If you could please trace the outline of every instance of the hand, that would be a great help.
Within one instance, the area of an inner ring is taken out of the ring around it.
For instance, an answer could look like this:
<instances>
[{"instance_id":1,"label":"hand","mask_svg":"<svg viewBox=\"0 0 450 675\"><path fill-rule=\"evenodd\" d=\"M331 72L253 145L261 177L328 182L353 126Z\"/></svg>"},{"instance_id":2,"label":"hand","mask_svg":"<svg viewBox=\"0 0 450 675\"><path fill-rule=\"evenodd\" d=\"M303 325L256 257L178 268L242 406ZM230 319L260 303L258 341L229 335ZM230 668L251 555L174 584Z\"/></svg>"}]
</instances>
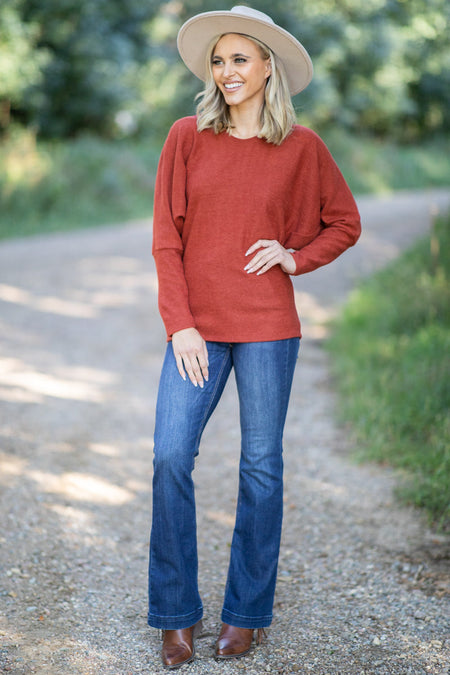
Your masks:
<instances>
[{"instance_id":1,"label":"hand","mask_svg":"<svg viewBox=\"0 0 450 675\"><path fill-rule=\"evenodd\" d=\"M186 372L191 382L196 386L199 385L202 389L204 385L204 380L208 381L208 355L206 343L198 331L194 328L188 328L173 333L172 338L172 346L176 361L178 370L184 381L186 378Z\"/></svg>"},{"instance_id":2,"label":"hand","mask_svg":"<svg viewBox=\"0 0 450 675\"><path fill-rule=\"evenodd\" d=\"M263 274L276 265L279 264L282 270L287 274L294 274L296 270L296 263L290 251L286 249L276 240L259 240L249 248L245 255L248 256L260 249L244 269L248 273L252 273L256 272L259 275Z\"/></svg>"}]
</instances>

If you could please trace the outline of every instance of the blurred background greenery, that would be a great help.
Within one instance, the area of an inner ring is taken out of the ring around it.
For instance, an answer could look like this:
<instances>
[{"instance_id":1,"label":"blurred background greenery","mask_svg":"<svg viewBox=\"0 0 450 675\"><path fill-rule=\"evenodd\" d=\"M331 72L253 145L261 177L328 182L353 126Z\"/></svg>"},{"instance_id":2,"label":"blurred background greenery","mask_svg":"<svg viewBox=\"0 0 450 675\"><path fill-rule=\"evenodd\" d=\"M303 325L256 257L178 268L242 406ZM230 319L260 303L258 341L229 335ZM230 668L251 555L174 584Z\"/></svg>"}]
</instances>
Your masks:
<instances>
[{"instance_id":1,"label":"blurred background greenery","mask_svg":"<svg viewBox=\"0 0 450 675\"><path fill-rule=\"evenodd\" d=\"M1 0L0 17L0 236L15 236L31 232L117 221L150 215L153 183L160 148L170 125L178 117L194 113L194 97L202 84L187 70L176 53L176 34L183 21L197 12L231 8L233 3L219 0L195 0L163 2L155 0ZM444 0L310 0L255 0L253 7L266 12L303 41L314 62L315 76L309 88L294 99L300 122L315 129L329 145L353 190L358 193L447 184L450 175L449 144L450 96L449 4Z\"/></svg>"},{"instance_id":2,"label":"blurred background greenery","mask_svg":"<svg viewBox=\"0 0 450 675\"><path fill-rule=\"evenodd\" d=\"M177 57L176 34L183 21L198 12L231 8L234 3L215 0L160 1L156 0L0 0L0 238L122 221L151 216L154 181L160 148L174 119L195 112L194 96L203 87ZM316 75L307 90L294 99L299 122L316 130L326 141L355 194L450 185L450 41L448 0L256 0L250 5L267 13L301 40L313 58ZM448 280L450 273L448 256L432 257L429 240L362 288L343 315L330 344L345 420L349 421L366 456L400 466L409 478L403 494L413 503L424 507L441 528L450 523L449 390L448 360L444 359L449 346ZM441 251L448 250L450 221L446 217L434 235Z\"/></svg>"}]
</instances>

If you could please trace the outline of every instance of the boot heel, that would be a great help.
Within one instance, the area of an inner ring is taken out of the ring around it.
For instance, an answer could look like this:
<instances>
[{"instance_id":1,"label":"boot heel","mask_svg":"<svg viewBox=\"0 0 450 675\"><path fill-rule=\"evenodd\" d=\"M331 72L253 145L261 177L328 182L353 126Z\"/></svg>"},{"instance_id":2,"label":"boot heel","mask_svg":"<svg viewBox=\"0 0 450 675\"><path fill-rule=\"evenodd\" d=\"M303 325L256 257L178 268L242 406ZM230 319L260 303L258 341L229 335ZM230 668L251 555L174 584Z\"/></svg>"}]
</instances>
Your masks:
<instances>
[{"instance_id":1,"label":"boot heel","mask_svg":"<svg viewBox=\"0 0 450 675\"><path fill-rule=\"evenodd\" d=\"M203 623L201 619L194 625L193 630L193 638L196 638L200 636L203 630Z\"/></svg>"}]
</instances>

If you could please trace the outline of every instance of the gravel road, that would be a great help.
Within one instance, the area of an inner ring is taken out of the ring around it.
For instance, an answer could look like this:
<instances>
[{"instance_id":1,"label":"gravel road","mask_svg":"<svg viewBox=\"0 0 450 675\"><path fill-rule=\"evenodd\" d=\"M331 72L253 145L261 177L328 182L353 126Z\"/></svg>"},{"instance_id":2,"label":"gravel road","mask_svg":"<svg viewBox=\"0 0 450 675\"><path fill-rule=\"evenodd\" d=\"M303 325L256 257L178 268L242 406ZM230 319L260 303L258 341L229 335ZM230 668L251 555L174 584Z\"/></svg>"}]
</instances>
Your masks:
<instances>
[{"instance_id":1,"label":"gravel road","mask_svg":"<svg viewBox=\"0 0 450 675\"><path fill-rule=\"evenodd\" d=\"M51 675L155 675L165 672L160 663L158 632L146 626L146 584L150 505L153 418L157 384L165 340L156 305L156 277L150 253L150 222L4 242L0 249L0 673ZM239 441L235 387L231 380L205 434L196 470L201 588L206 611L204 637L197 642L197 660L180 671L194 675L248 673L298 673L357 675L449 674L449 539L428 529L421 513L398 505L394 497L396 474L384 467L354 464L350 458L353 446L349 431L339 427L334 418L335 399L322 343L327 323L360 279L393 258L430 226L430 211L450 207L450 191L403 193L382 199L360 198L365 233L359 244L330 266L294 281L304 332L285 436L285 517L274 620L265 643L242 660L216 663L211 656L218 627L234 515Z\"/></svg>"}]
</instances>

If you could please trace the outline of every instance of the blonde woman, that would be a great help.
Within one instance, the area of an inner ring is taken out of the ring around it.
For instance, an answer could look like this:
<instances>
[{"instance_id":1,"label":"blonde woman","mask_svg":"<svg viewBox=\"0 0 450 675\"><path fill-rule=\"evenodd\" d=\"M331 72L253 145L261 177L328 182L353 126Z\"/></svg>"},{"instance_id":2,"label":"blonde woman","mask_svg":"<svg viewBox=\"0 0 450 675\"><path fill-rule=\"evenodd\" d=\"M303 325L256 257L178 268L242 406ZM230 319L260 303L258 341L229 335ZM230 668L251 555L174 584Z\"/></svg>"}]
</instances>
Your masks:
<instances>
[{"instance_id":1,"label":"blonde woman","mask_svg":"<svg viewBox=\"0 0 450 675\"><path fill-rule=\"evenodd\" d=\"M187 67L206 84L195 116L180 119L172 126L161 154L155 192L153 252L159 280L159 309L167 331L168 343L159 386L154 442L153 512L149 570L149 625L163 630L162 661L167 668L175 668L195 658L194 639L200 630L203 608L198 589L195 501L192 473L203 430L219 400L232 368L235 372L240 404L241 446L238 502L222 616L222 627L216 643L215 658L243 657L251 648L255 629L258 637L271 624L282 521L283 485L282 437L301 333L290 275L302 275L330 262L358 240L360 229L359 213L349 189L324 143L312 131L296 124L290 96L306 88L312 77L312 65L305 48L266 14L238 5L230 11L204 12L184 23L178 35L178 50ZM220 482L221 458L217 460L217 478Z\"/></svg>"}]
</instances>

